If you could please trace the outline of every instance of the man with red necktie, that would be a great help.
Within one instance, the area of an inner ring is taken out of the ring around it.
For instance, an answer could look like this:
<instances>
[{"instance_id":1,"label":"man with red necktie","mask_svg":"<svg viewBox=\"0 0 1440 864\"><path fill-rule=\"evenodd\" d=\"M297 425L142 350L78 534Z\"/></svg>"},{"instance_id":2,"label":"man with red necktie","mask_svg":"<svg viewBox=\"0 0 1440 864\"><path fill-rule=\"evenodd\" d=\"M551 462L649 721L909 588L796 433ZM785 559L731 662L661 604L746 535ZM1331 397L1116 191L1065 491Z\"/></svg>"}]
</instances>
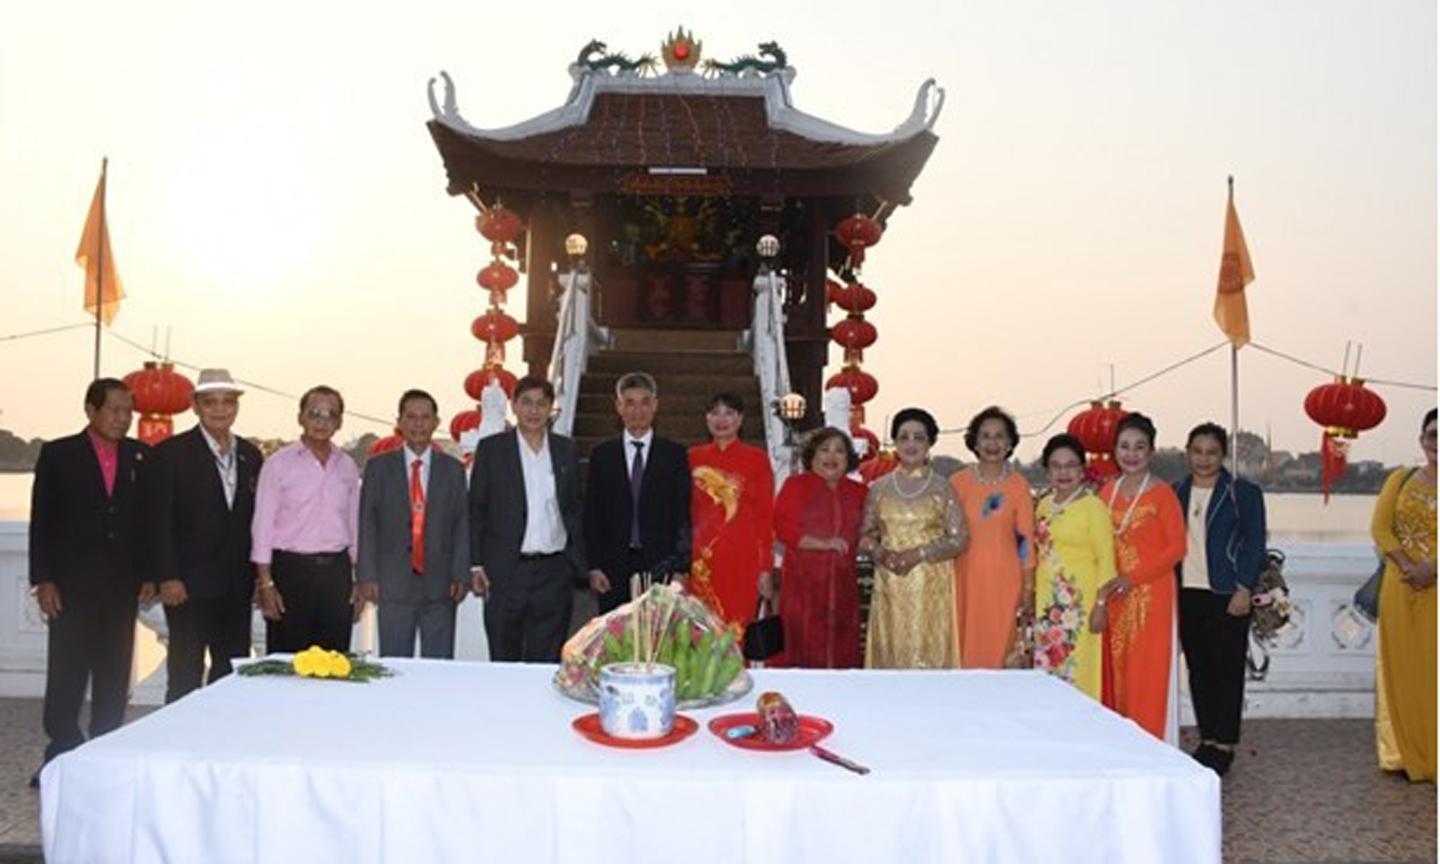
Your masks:
<instances>
[{"instance_id":1,"label":"man with red necktie","mask_svg":"<svg viewBox=\"0 0 1440 864\"><path fill-rule=\"evenodd\" d=\"M380 655L414 657L418 633L421 657L450 659L454 657L456 605L470 589L470 550L466 480L462 463L431 445L439 420L437 402L423 390L407 390L400 399L397 426L405 442L401 449L371 457L366 464L360 497L358 583L361 599L377 604Z\"/></svg>"}]
</instances>

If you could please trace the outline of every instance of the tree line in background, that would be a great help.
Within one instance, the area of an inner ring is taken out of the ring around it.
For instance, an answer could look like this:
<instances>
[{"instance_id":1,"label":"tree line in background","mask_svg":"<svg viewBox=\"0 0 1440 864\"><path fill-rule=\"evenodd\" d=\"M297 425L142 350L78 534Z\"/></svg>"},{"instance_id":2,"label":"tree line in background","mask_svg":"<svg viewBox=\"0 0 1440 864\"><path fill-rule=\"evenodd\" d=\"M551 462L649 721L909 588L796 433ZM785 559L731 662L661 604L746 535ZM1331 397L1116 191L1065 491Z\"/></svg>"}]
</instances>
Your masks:
<instances>
[{"instance_id":1,"label":"tree line in background","mask_svg":"<svg viewBox=\"0 0 1440 864\"><path fill-rule=\"evenodd\" d=\"M1284 451L1271 451L1262 437L1242 430L1237 436L1236 451L1241 475L1258 483L1268 492L1318 492L1320 488L1321 457L1318 451L1294 454ZM1349 463L1343 476L1332 487L1337 494L1377 494L1391 468L1373 459ZM0 472L27 472L32 470L43 443L41 439L24 439L0 428ZM1167 480L1177 480L1186 474L1184 454L1181 448L1163 447L1157 450L1151 465L1157 475ZM380 437L373 433L367 433L346 444L344 448L363 469L369 447ZM1045 485L1043 468L1038 459L1028 464L1017 462L1016 466L1037 488ZM267 455L287 442L274 440L256 442Z\"/></svg>"}]
</instances>

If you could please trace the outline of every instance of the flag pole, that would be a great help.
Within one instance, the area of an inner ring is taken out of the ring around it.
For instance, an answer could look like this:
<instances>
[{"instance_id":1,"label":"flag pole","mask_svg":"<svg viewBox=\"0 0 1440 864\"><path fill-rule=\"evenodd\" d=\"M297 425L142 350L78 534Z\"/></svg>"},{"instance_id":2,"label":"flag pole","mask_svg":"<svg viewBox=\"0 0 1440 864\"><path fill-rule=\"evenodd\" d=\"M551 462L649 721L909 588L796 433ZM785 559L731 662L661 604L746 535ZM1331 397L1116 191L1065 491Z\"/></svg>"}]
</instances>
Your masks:
<instances>
[{"instance_id":1,"label":"flag pole","mask_svg":"<svg viewBox=\"0 0 1440 864\"><path fill-rule=\"evenodd\" d=\"M1231 409L1230 440L1228 449L1230 465L1230 470L1233 476L1238 479L1238 456L1237 452L1238 436L1239 394L1238 347L1231 339ZM1227 175L1227 181L1229 201L1233 202L1233 190L1234 180L1233 175Z\"/></svg>"},{"instance_id":2,"label":"flag pole","mask_svg":"<svg viewBox=\"0 0 1440 864\"><path fill-rule=\"evenodd\" d=\"M96 272L94 356L93 363L93 379L99 379L100 371L103 301L103 282L106 229L105 199L108 185L108 157L102 157L102 172L100 196L100 229L97 233L97 254L98 266Z\"/></svg>"}]
</instances>

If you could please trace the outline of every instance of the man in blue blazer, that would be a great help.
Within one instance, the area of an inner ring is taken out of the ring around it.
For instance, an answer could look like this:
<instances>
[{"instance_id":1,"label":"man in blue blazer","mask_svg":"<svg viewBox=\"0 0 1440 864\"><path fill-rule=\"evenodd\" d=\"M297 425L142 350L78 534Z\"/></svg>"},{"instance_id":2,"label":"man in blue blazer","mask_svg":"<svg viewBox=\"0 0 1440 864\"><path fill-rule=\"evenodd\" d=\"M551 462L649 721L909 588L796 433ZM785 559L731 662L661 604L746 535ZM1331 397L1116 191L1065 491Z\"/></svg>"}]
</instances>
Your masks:
<instances>
[{"instance_id":1,"label":"man in blue blazer","mask_svg":"<svg viewBox=\"0 0 1440 864\"><path fill-rule=\"evenodd\" d=\"M199 422L193 429L165 440L155 448L157 476L153 494L155 571L169 631L166 703L172 702L200 686L209 652L209 684L231 672L231 658L250 655L255 568L250 561L251 533L256 488L263 457L257 447L232 432L242 392L226 369L203 369L191 398Z\"/></svg>"},{"instance_id":2,"label":"man in blue blazer","mask_svg":"<svg viewBox=\"0 0 1440 864\"><path fill-rule=\"evenodd\" d=\"M574 441L549 430L555 395L552 383L538 376L525 376L516 383L511 402L517 421L516 428L482 439L476 449L470 488L472 559L475 591L486 596L484 619L492 661L558 662L571 618L573 585L585 569L579 465Z\"/></svg>"},{"instance_id":3,"label":"man in blue blazer","mask_svg":"<svg viewBox=\"0 0 1440 864\"><path fill-rule=\"evenodd\" d=\"M433 447L433 436L439 422L438 405L424 390L408 390L400 398L397 425L405 443L401 449L370 457L365 466L359 508L359 539L355 577L362 600L377 603L380 655L413 657L418 632L421 657L454 659L456 606L469 590L469 546L465 475L461 462Z\"/></svg>"},{"instance_id":4,"label":"man in blue blazer","mask_svg":"<svg viewBox=\"0 0 1440 864\"><path fill-rule=\"evenodd\" d=\"M128 699L137 602L150 602L155 587L145 576L149 562L143 529L152 462L148 446L126 436L132 420L133 394L126 384L115 378L100 378L90 384L85 395L86 430L46 443L41 449L34 473L29 542L29 580L48 630L43 724L48 740L45 762L85 742L78 718L88 685L91 693L90 737L98 736L121 726Z\"/></svg>"}]
</instances>

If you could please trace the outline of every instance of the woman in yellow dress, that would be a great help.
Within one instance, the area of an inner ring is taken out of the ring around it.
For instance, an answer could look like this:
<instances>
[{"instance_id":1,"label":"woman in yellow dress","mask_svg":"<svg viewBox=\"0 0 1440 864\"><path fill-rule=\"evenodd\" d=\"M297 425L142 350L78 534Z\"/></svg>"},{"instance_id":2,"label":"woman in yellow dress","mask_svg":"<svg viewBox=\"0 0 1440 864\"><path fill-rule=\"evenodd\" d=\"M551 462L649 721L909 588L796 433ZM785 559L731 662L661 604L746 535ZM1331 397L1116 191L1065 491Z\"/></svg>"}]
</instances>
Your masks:
<instances>
[{"instance_id":1,"label":"woman in yellow dress","mask_svg":"<svg viewBox=\"0 0 1440 864\"><path fill-rule=\"evenodd\" d=\"M1431 409L1425 416L1420 440L1427 462L1420 469L1398 469L1390 475L1376 503L1372 524L1372 536L1386 563L1380 593L1379 662L1377 681L1377 730L1381 736L1381 752L1385 753L1384 729L1387 714L1397 760L1393 762L1382 757L1381 768L1404 770L1411 781L1436 781L1437 708L1436 663L1437 639L1436 568L1437 536L1436 459L1436 409Z\"/></svg>"},{"instance_id":2,"label":"woman in yellow dress","mask_svg":"<svg viewBox=\"0 0 1440 864\"><path fill-rule=\"evenodd\" d=\"M900 465L875 482L868 493L861 530L860 552L870 554L876 565L865 652L866 668L956 668L959 664L956 655L956 618L953 559L963 551L967 537L963 513L951 485L929 465L929 452L938 435L938 424L927 411L910 407L896 414L890 430Z\"/></svg>"},{"instance_id":3,"label":"woman in yellow dress","mask_svg":"<svg viewBox=\"0 0 1440 864\"><path fill-rule=\"evenodd\" d=\"M1082 442L1067 433L1051 437L1042 451L1042 465L1046 470L1052 487L1037 501L1035 530L1037 569L1034 628L1034 668L1044 670L1070 683L1098 702L1102 695L1104 603L1099 590L1116 577L1113 530L1108 507L1088 489L1084 481L1085 452Z\"/></svg>"}]
</instances>

